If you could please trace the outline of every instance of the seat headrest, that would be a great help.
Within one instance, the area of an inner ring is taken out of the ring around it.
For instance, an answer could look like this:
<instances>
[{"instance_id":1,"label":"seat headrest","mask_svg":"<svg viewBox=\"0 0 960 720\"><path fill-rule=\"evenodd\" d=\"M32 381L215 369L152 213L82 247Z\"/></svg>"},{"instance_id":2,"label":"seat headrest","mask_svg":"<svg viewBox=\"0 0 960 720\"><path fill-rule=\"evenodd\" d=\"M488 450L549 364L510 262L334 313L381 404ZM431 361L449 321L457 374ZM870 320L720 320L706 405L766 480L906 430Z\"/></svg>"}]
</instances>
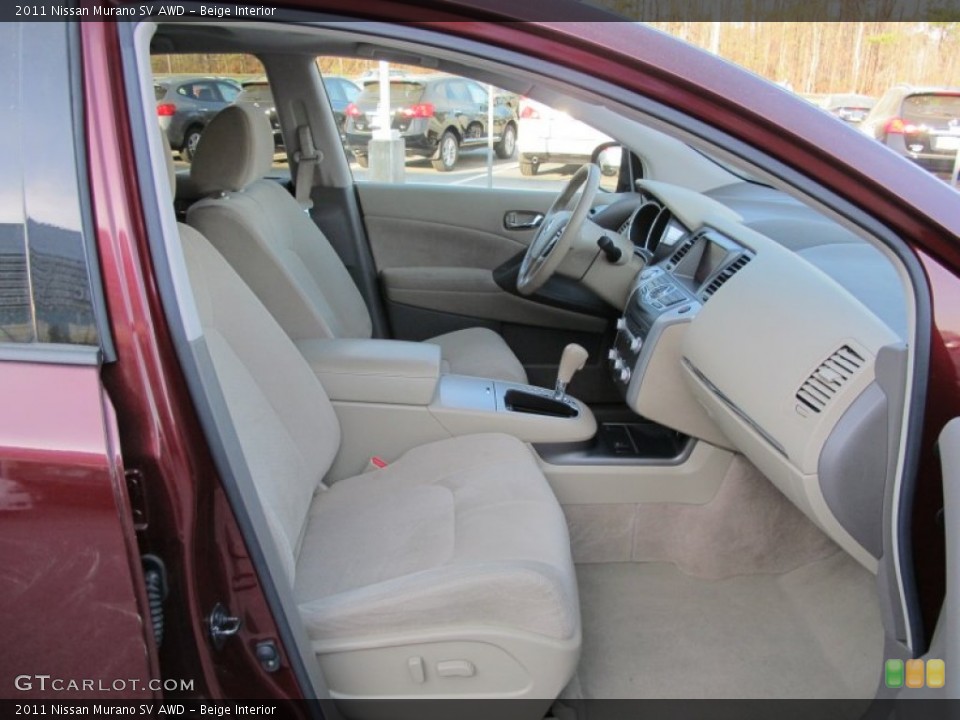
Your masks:
<instances>
[{"instance_id":1,"label":"seat headrest","mask_svg":"<svg viewBox=\"0 0 960 720\"><path fill-rule=\"evenodd\" d=\"M231 105L219 112L203 130L191 167L191 179L199 194L240 191L268 174L272 165L274 146L273 133L268 119L262 109L241 105Z\"/></svg>"},{"instance_id":2,"label":"seat headrest","mask_svg":"<svg viewBox=\"0 0 960 720\"><path fill-rule=\"evenodd\" d=\"M176 169L173 161L171 145L165 131L160 128L160 133L163 149L166 173L171 193L171 197L176 198Z\"/></svg>"}]
</instances>

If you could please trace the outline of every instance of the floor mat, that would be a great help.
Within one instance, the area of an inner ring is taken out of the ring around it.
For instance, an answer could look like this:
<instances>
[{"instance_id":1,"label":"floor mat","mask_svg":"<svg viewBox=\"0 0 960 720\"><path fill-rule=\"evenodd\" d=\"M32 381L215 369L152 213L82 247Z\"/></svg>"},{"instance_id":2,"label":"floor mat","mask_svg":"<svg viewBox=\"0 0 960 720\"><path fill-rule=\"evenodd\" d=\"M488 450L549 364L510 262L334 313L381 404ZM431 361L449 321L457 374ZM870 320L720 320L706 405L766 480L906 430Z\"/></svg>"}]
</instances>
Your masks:
<instances>
[{"instance_id":1,"label":"floor mat","mask_svg":"<svg viewBox=\"0 0 960 720\"><path fill-rule=\"evenodd\" d=\"M583 623L583 650L577 676L567 697L598 698L856 698L873 697L883 670L883 634L873 576L842 551L782 575L747 575L717 580L694 578L665 563L610 563L577 565Z\"/></svg>"}]
</instances>

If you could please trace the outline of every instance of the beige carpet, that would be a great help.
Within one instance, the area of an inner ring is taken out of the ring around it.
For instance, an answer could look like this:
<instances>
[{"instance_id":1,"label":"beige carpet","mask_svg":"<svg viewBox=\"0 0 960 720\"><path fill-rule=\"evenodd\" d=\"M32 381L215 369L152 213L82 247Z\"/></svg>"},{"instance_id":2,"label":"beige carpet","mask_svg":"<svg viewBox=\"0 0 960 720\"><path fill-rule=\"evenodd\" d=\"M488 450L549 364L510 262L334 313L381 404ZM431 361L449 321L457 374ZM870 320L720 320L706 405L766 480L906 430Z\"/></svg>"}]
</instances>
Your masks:
<instances>
[{"instance_id":1,"label":"beige carpet","mask_svg":"<svg viewBox=\"0 0 960 720\"><path fill-rule=\"evenodd\" d=\"M583 621L583 653L577 675L563 696L574 698L872 698L883 671L883 636L873 577L842 551L783 574L751 574L719 579L695 578L666 563L615 563L577 565Z\"/></svg>"},{"instance_id":2,"label":"beige carpet","mask_svg":"<svg viewBox=\"0 0 960 720\"><path fill-rule=\"evenodd\" d=\"M703 505L667 503L596 505L564 505L569 528L574 561L580 563L627 562L672 562L688 574L713 579L756 573L785 573L834 554L840 549L744 457L736 456L715 498Z\"/></svg>"}]
</instances>

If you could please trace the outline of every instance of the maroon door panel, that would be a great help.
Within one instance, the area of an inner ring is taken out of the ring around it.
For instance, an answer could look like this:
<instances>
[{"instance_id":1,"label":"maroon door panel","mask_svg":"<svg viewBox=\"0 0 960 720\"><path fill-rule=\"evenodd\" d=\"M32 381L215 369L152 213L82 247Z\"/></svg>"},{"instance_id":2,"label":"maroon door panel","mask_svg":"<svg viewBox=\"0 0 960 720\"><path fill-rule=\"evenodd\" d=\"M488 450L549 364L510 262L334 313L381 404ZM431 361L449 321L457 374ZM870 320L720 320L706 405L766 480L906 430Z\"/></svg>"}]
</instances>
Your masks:
<instances>
[{"instance_id":1,"label":"maroon door panel","mask_svg":"<svg viewBox=\"0 0 960 720\"><path fill-rule=\"evenodd\" d=\"M5 362L0 367L0 521L0 697L31 699L126 698L151 697L156 678L144 634L148 624L141 615L132 563L138 562L117 446L117 430L113 412L102 391L97 366Z\"/></svg>"}]
</instances>

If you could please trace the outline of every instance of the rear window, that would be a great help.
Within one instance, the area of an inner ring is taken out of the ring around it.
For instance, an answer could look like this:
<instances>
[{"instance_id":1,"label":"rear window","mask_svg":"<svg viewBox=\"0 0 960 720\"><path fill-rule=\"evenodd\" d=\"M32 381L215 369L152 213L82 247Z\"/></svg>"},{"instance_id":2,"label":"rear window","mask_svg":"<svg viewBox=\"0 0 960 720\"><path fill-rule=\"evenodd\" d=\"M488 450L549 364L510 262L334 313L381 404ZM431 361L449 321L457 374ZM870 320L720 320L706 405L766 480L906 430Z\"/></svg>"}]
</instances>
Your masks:
<instances>
[{"instance_id":1,"label":"rear window","mask_svg":"<svg viewBox=\"0 0 960 720\"><path fill-rule=\"evenodd\" d=\"M414 104L420 101L424 91L424 87L421 83L403 82L390 82L390 99L392 104ZM367 82L364 86L363 90L359 98L360 101L379 101L379 82Z\"/></svg>"},{"instance_id":2,"label":"rear window","mask_svg":"<svg viewBox=\"0 0 960 720\"><path fill-rule=\"evenodd\" d=\"M167 92L167 87L160 85L154 85L155 99L156 101L162 100L165 96Z\"/></svg>"},{"instance_id":3,"label":"rear window","mask_svg":"<svg viewBox=\"0 0 960 720\"><path fill-rule=\"evenodd\" d=\"M903 102L903 116L909 118L960 118L960 95L934 94L919 94L906 97Z\"/></svg>"}]
</instances>

